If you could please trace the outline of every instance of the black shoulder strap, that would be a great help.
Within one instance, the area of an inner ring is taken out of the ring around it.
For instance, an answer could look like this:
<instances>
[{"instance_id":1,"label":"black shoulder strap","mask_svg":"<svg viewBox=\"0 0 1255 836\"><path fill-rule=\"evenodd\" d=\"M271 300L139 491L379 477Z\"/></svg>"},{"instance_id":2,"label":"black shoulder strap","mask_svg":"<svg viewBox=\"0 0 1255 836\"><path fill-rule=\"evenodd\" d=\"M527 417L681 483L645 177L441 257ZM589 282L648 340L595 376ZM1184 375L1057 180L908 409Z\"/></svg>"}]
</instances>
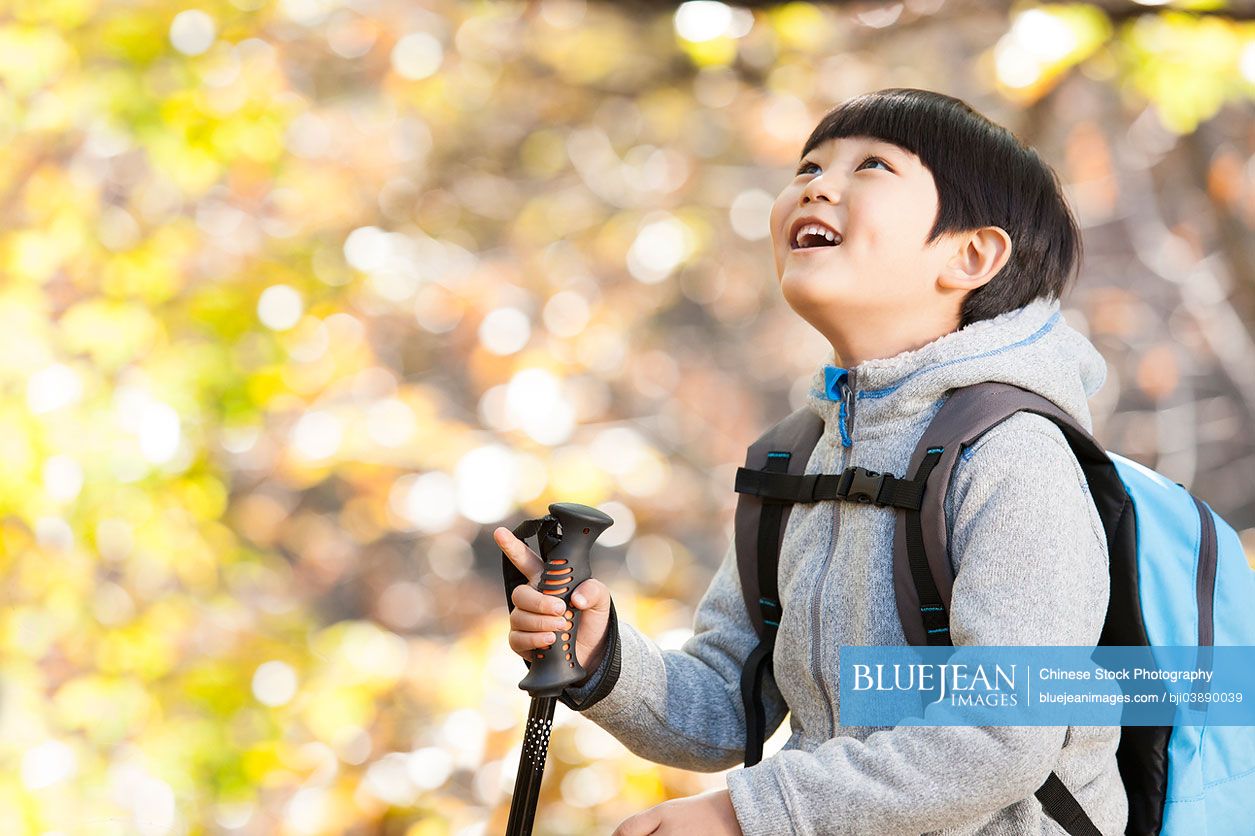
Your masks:
<instances>
[{"instance_id":1,"label":"black shoulder strap","mask_svg":"<svg viewBox=\"0 0 1255 836\"><path fill-rule=\"evenodd\" d=\"M1112 461L1098 442L1068 414L1046 398L1011 384L985 383L954 390L924 432L912 456L909 470L926 482L919 511L908 510L897 518L894 545L894 583L900 618L907 641L914 645L948 643L948 619L954 575L949 553L949 538L945 515L945 501L959 456L985 433L1019 411L1026 411L1048 418L1060 428L1083 469L1103 523L1113 564L1112 574L1122 573L1120 594L1137 593L1135 556L1119 530L1129 511L1129 499ZM1125 612L1137 613L1136 624L1141 626L1140 607L1135 599L1118 602ZM1144 629L1138 635L1119 636L1133 640L1102 643L1147 644ZM940 634L947 636L943 641L928 638ZM1131 576L1132 585L1122 583ZM1131 619L1119 618L1121 625Z\"/></svg>"},{"instance_id":2,"label":"black shoulder strap","mask_svg":"<svg viewBox=\"0 0 1255 836\"><path fill-rule=\"evenodd\" d=\"M1092 436L1056 404L1036 394L1005 383L983 383L953 391L923 434L911 459L910 470L925 482L921 507L899 514L894 534L894 582L901 623L909 644L951 644L948 615L954 578L945 515L945 500L958 456L988 431L1021 410L1048 418L1060 428L1082 467L1106 530L1114 580L1121 562L1130 564L1136 578L1135 555L1122 545L1120 532L1128 512L1128 496L1108 455ZM1099 831L1061 779L1053 771L1035 794L1043 809L1072 836L1102 836ZM1112 583L1113 605L1117 587ZM1136 584L1128 588L1137 595Z\"/></svg>"},{"instance_id":3,"label":"black shoulder strap","mask_svg":"<svg viewBox=\"0 0 1255 836\"><path fill-rule=\"evenodd\" d=\"M739 492L735 515L735 547L743 593L751 619L758 634L762 636L772 620L778 624L780 611L776 588L776 567L780 545L793 503L768 499L746 492ZM748 448L745 469L801 476L824 429L822 418L804 406L773 426ZM769 603L761 606L759 601L765 598Z\"/></svg>"},{"instance_id":4,"label":"black shoulder strap","mask_svg":"<svg viewBox=\"0 0 1255 836\"><path fill-rule=\"evenodd\" d=\"M764 676L770 665L782 609L778 595L777 574L780 545L792 506L791 502L739 492L735 517L735 547L739 575L747 612L760 638L759 644L751 653L742 671L741 689L746 719L746 746L745 767L760 762L765 735L765 713L761 697ZM773 426L748 448L745 469L802 476L824 428L822 418L804 406Z\"/></svg>"}]
</instances>

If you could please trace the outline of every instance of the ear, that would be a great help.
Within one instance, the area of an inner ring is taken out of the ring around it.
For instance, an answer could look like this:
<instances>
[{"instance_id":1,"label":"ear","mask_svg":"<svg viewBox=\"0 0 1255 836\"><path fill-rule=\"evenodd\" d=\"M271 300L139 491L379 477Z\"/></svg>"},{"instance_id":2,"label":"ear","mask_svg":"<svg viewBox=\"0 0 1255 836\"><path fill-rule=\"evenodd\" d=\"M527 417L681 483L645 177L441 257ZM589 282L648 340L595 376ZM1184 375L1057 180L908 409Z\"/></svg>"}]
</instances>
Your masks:
<instances>
[{"instance_id":1,"label":"ear","mask_svg":"<svg viewBox=\"0 0 1255 836\"><path fill-rule=\"evenodd\" d=\"M983 286L999 272L1009 259L1012 249L1012 242L1007 232L998 226L988 226L960 236L958 248L943 268L937 279L939 287L967 292Z\"/></svg>"}]
</instances>

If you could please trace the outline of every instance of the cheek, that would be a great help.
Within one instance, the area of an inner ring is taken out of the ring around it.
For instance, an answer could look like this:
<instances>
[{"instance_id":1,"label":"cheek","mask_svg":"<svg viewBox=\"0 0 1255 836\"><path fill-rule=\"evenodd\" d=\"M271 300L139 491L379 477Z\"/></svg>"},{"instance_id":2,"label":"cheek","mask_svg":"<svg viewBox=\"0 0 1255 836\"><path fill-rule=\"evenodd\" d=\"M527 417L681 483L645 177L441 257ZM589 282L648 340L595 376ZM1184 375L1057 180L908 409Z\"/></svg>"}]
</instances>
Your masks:
<instances>
[{"instance_id":1,"label":"cheek","mask_svg":"<svg viewBox=\"0 0 1255 836\"><path fill-rule=\"evenodd\" d=\"M791 212L795 210L797 206L798 189L790 186L782 191L773 203L770 214L769 223L773 243L779 244L788 235L785 227L789 220Z\"/></svg>"},{"instance_id":2,"label":"cheek","mask_svg":"<svg viewBox=\"0 0 1255 836\"><path fill-rule=\"evenodd\" d=\"M783 228L787 217L787 212L784 206L778 201L773 207L770 216L769 222L771 238L774 244L779 244L782 239L787 233Z\"/></svg>"},{"instance_id":3,"label":"cheek","mask_svg":"<svg viewBox=\"0 0 1255 836\"><path fill-rule=\"evenodd\" d=\"M889 262L901 263L914 261L918 250L931 224L931 216L925 217L916 205L900 200L884 200L865 207L867 211L860 213L860 224L854 236L857 240Z\"/></svg>"}]
</instances>

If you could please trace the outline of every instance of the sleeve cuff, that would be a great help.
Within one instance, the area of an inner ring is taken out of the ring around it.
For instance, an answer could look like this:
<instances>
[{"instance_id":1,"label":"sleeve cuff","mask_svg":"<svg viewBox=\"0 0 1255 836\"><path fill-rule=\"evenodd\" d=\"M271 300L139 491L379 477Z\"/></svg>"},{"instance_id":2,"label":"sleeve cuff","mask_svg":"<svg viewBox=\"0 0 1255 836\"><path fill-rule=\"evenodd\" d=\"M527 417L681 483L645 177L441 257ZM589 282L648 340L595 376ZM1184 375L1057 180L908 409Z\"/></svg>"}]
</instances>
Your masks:
<instances>
[{"instance_id":1,"label":"sleeve cuff","mask_svg":"<svg viewBox=\"0 0 1255 836\"><path fill-rule=\"evenodd\" d=\"M776 773L775 756L748 768L736 769L727 773L727 785L735 814L744 836L772 836L776 834L799 832L798 823L791 815Z\"/></svg>"}]
</instances>

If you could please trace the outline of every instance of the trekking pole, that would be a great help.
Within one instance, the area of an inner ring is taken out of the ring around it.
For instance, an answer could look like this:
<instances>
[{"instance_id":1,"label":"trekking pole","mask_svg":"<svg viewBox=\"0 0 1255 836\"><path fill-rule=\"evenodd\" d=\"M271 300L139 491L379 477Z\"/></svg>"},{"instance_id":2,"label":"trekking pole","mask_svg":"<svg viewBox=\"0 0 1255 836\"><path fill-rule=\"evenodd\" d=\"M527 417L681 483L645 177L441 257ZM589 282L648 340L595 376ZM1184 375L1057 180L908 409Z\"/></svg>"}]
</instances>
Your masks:
<instances>
[{"instance_id":1,"label":"trekking pole","mask_svg":"<svg viewBox=\"0 0 1255 836\"><path fill-rule=\"evenodd\" d=\"M529 520L515 529L515 536L523 539L537 532L545 568L537 586L542 593L559 597L567 604L566 615L572 626L552 645L532 651L533 658L527 674L518 685L532 696L522 752L520 757L507 828L506 836L530 836L546 758L556 699L570 685L587 677L575 653L580 613L569 605L573 591L591 576L589 557L594 540L614 522L610 517L597 509L574 503L554 503L549 506L549 515L539 520Z\"/></svg>"}]
</instances>

